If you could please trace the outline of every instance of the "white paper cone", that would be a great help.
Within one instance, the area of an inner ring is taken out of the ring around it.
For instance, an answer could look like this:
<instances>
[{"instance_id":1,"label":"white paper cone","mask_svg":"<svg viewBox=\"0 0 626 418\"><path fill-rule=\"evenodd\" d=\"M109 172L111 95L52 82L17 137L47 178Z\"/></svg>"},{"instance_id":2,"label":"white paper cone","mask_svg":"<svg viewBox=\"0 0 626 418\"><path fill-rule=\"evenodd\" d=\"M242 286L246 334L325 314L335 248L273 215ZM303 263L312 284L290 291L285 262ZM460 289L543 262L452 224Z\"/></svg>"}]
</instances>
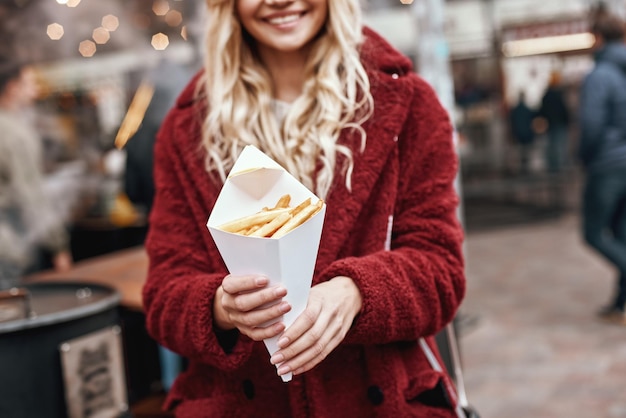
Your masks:
<instances>
[{"instance_id":1,"label":"white paper cone","mask_svg":"<svg viewBox=\"0 0 626 418\"><path fill-rule=\"evenodd\" d=\"M224 232L216 227L227 222L259 211L264 207L272 207L283 194L289 193L292 199L291 204L296 205L310 197L314 203L318 198L297 180L266 155L254 147L248 146L242 151L222 189L207 223L208 228L228 269L231 274L255 274L267 276L270 281L270 286L279 284L286 288L288 293L284 299L293 307L282 319L288 328L304 310L307 302L319 246L326 207L302 225L279 239L250 237ZM277 337L264 341L270 355L278 350ZM291 374L282 377L284 382L291 380Z\"/></svg>"}]
</instances>

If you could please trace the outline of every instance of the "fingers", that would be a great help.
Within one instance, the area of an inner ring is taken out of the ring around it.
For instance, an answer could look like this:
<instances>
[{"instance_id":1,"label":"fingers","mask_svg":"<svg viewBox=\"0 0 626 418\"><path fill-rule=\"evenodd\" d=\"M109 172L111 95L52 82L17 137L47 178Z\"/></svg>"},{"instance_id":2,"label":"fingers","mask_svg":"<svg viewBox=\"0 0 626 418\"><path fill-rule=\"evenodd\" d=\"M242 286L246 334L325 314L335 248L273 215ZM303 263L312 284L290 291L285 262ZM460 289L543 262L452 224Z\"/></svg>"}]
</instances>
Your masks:
<instances>
[{"instance_id":1,"label":"fingers","mask_svg":"<svg viewBox=\"0 0 626 418\"><path fill-rule=\"evenodd\" d=\"M353 280L346 277L340 276L327 282L316 285L311 290L307 306L305 310L283 334L278 341L279 350L271 357L270 362L277 366L277 371L279 375L291 372L298 374L306 372L314 367L322 361L343 341L362 305L361 295Z\"/></svg>"},{"instance_id":2,"label":"fingers","mask_svg":"<svg viewBox=\"0 0 626 418\"><path fill-rule=\"evenodd\" d=\"M223 291L225 292L222 303L226 309L231 311L248 312L258 308L277 303L282 298L287 295L287 290L283 287L277 286L268 288L261 289L248 293L231 294L225 290Z\"/></svg>"},{"instance_id":3,"label":"fingers","mask_svg":"<svg viewBox=\"0 0 626 418\"><path fill-rule=\"evenodd\" d=\"M307 350L303 352L287 363L280 365L277 370L278 375L283 375L291 371L294 375L302 374L312 369L323 361L343 339L337 332L331 339L326 342L321 341Z\"/></svg>"},{"instance_id":4,"label":"fingers","mask_svg":"<svg viewBox=\"0 0 626 418\"><path fill-rule=\"evenodd\" d=\"M227 275L222 282L222 286L225 292L231 294L235 294L243 292L247 292L267 286L269 282L268 277L254 275L244 276Z\"/></svg>"},{"instance_id":5,"label":"fingers","mask_svg":"<svg viewBox=\"0 0 626 418\"><path fill-rule=\"evenodd\" d=\"M247 336L251 339L255 341L261 341L265 339L274 337L280 334L285 330L285 326L283 322L276 322L266 327L247 327L243 326L239 329L243 334Z\"/></svg>"},{"instance_id":6,"label":"fingers","mask_svg":"<svg viewBox=\"0 0 626 418\"><path fill-rule=\"evenodd\" d=\"M293 343L289 344L288 337L284 341L281 337L281 342L284 344L278 352L274 354L270 360L272 364L278 365L277 372L280 376L289 372L297 374L303 373L311 369L324 360L330 353L341 341L343 337L339 323L335 321L331 321L327 318L321 318L305 333L300 338L293 340ZM291 326L288 331L292 330Z\"/></svg>"},{"instance_id":7,"label":"fingers","mask_svg":"<svg viewBox=\"0 0 626 418\"><path fill-rule=\"evenodd\" d=\"M290 327L288 331L279 339L278 346L283 349L290 346L288 350L280 350L287 351L286 358L292 358L298 348L304 349L321 337L322 333L321 328L329 321L325 321L322 325L321 309L321 305L310 303L305 310ZM317 322L318 326L314 328Z\"/></svg>"},{"instance_id":8,"label":"fingers","mask_svg":"<svg viewBox=\"0 0 626 418\"><path fill-rule=\"evenodd\" d=\"M246 312L264 305L275 303L287 294L287 290L281 286L267 287L269 281L266 277L260 276L237 276L229 275L224 278L221 286L224 292L222 296L222 303L227 310Z\"/></svg>"},{"instance_id":9,"label":"fingers","mask_svg":"<svg viewBox=\"0 0 626 418\"><path fill-rule=\"evenodd\" d=\"M285 329L284 324L279 321L280 329L271 327L281 318L283 314L291 310L291 306L286 302L281 302L266 308L256 310L249 312L244 312L234 311L229 313L230 319L240 331L244 333L254 340L259 340L276 336Z\"/></svg>"},{"instance_id":10,"label":"fingers","mask_svg":"<svg viewBox=\"0 0 626 418\"><path fill-rule=\"evenodd\" d=\"M228 275L222 282L219 304L227 319L223 323L231 324L244 334L257 341L276 336L285 330L285 326L280 320L283 315L291 310L290 304L280 300L287 294L287 290L281 286L266 287L269 282L267 278L259 276L238 276Z\"/></svg>"}]
</instances>

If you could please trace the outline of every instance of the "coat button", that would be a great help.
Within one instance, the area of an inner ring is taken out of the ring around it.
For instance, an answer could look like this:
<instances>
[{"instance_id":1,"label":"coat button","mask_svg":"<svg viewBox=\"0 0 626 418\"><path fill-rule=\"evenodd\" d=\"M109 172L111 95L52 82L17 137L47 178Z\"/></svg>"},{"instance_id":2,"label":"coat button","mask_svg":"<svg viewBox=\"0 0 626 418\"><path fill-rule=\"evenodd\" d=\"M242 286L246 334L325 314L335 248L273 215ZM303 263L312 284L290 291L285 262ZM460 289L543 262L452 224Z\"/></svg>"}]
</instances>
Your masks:
<instances>
[{"instance_id":1,"label":"coat button","mask_svg":"<svg viewBox=\"0 0 626 418\"><path fill-rule=\"evenodd\" d=\"M247 379L243 381L243 392L247 399L253 399L255 395L255 389L253 384L251 380Z\"/></svg>"},{"instance_id":2,"label":"coat button","mask_svg":"<svg viewBox=\"0 0 626 418\"><path fill-rule=\"evenodd\" d=\"M370 386L367 391L367 396L370 401L373 405L379 405L383 403L384 399L384 394L382 390L379 386L373 385L375 386Z\"/></svg>"}]
</instances>

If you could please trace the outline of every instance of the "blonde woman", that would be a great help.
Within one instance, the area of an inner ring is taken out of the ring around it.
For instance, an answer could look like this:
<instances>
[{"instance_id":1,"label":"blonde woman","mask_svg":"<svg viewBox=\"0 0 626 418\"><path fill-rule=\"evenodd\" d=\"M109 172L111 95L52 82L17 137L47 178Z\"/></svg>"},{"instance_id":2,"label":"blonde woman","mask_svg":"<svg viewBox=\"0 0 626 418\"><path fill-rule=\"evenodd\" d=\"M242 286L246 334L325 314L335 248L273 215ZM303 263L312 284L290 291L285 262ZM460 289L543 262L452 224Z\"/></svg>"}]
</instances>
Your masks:
<instances>
[{"instance_id":1,"label":"blonde woman","mask_svg":"<svg viewBox=\"0 0 626 418\"><path fill-rule=\"evenodd\" d=\"M359 0L208 0L208 33L205 70L192 80L161 128L155 151L156 194L147 246L151 265L144 295L148 331L158 342L188 358L190 364L173 385L165 405L181 417L454 417L455 397L445 373L432 368L418 342L423 336L436 354L433 336L453 318L465 292L460 226L455 215L458 200L452 184L457 169L449 119L430 87L412 72L411 62L372 31L362 27ZM327 202L327 210L314 277L306 309L287 330L282 322L263 326L291 309L282 286L270 286L268 277L229 275L205 224L229 170L244 146L256 145ZM278 336L280 349L269 359L262 339ZM293 373L293 381L284 384L275 374Z\"/></svg>"}]
</instances>

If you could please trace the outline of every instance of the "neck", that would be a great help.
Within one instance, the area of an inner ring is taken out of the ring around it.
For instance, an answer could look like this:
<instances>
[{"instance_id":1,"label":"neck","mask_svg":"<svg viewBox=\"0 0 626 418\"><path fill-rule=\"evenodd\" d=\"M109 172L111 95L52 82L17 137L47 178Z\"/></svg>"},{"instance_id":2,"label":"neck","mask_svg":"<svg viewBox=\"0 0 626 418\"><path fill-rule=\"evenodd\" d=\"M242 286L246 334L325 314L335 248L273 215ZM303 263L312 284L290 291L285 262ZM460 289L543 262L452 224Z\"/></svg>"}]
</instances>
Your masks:
<instances>
[{"instance_id":1,"label":"neck","mask_svg":"<svg viewBox=\"0 0 626 418\"><path fill-rule=\"evenodd\" d=\"M305 80L305 70L306 54L301 51L288 54L263 51L261 55L273 82L274 90L274 96L276 99L290 103L297 99L302 93Z\"/></svg>"}]
</instances>

